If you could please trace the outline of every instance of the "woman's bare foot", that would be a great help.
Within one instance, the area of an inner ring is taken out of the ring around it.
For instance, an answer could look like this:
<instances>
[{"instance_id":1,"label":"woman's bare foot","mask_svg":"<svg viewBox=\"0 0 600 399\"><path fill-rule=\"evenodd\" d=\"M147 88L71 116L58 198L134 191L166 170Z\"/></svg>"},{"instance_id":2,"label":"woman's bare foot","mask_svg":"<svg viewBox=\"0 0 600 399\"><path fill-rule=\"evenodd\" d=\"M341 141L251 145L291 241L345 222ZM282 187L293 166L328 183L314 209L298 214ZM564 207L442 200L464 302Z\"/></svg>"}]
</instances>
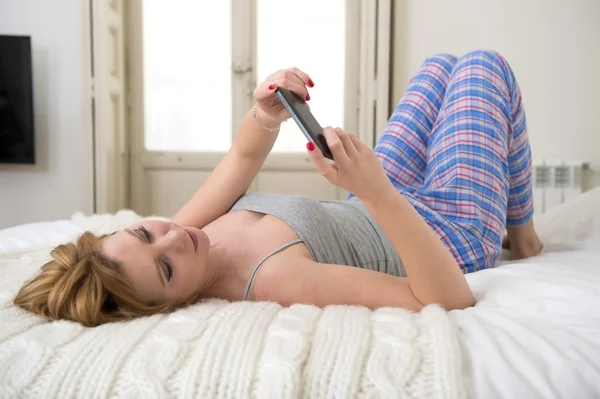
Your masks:
<instances>
[{"instance_id":1,"label":"woman's bare foot","mask_svg":"<svg viewBox=\"0 0 600 399\"><path fill-rule=\"evenodd\" d=\"M509 226L507 229L508 234L504 239L502 245L503 248L510 250L511 254L510 260L519 260L538 255L543 250L543 244L539 238L533 227L533 222L532 220L522 226L515 227Z\"/></svg>"},{"instance_id":2,"label":"woman's bare foot","mask_svg":"<svg viewBox=\"0 0 600 399\"><path fill-rule=\"evenodd\" d=\"M507 244L511 253L510 260L519 260L528 258L540 254L543 248L543 244L537 235L537 234L529 240L512 242L509 237L510 236L505 237L505 241ZM503 241L503 247L505 248L504 243Z\"/></svg>"}]
</instances>

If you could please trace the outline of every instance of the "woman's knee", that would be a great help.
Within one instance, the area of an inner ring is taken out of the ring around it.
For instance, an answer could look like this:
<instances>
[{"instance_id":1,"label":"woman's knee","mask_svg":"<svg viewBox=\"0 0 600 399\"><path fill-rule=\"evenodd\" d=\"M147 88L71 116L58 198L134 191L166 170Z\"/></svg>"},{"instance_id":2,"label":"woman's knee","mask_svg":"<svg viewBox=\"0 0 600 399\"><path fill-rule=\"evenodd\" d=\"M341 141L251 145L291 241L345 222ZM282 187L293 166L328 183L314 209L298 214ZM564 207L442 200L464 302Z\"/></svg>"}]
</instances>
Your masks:
<instances>
[{"instance_id":1,"label":"woman's knee","mask_svg":"<svg viewBox=\"0 0 600 399\"><path fill-rule=\"evenodd\" d=\"M514 77L510 66L508 62L499 52L492 50L479 49L474 51L469 52L460 57L457 62L456 67L454 72L461 69L468 68L474 65L493 67L500 74L504 75L504 79L507 84L513 81Z\"/></svg>"},{"instance_id":2,"label":"woman's knee","mask_svg":"<svg viewBox=\"0 0 600 399\"><path fill-rule=\"evenodd\" d=\"M437 64L441 65L445 68L451 67L449 68L452 69L456 63L458 59L457 57L451 54L444 53L440 53L431 56L427 58L424 63L427 64Z\"/></svg>"},{"instance_id":3,"label":"woman's knee","mask_svg":"<svg viewBox=\"0 0 600 399\"><path fill-rule=\"evenodd\" d=\"M479 49L467 53L462 56L459 60L470 59L485 59L489 61L493 61L493 62L502 64L507 63L506 59L498 52L494 50Z\"/></svg>"}]
</instances>

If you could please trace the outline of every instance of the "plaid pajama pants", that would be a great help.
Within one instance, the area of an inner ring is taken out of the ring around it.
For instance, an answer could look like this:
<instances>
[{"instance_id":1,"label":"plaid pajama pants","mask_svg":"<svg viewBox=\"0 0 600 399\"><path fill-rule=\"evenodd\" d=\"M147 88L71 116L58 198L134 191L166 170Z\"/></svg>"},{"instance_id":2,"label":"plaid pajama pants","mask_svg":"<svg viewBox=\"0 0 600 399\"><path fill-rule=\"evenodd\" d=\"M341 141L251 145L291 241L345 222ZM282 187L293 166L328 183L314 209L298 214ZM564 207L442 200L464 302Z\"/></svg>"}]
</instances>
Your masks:
<instances>
[{"instance_id":1,"label":"plaid pajama pants","mask_svg":"<svg viewBox=\"0 0 600 399\"><path fill-rule=\"evenodd\" d=\"M533 217L531 174L531 152L528 140L525 114L518 85L507 61L495 52L481 50L469 53L458 59L454 56L443 54L428 58L411 81L407 91L397 106L383 134L374 151L381 161L392 183L414 207L449 249L464 273L493 267L501 252L501 244L506 226L522 225Z\"/></svg>"}]
</instances>

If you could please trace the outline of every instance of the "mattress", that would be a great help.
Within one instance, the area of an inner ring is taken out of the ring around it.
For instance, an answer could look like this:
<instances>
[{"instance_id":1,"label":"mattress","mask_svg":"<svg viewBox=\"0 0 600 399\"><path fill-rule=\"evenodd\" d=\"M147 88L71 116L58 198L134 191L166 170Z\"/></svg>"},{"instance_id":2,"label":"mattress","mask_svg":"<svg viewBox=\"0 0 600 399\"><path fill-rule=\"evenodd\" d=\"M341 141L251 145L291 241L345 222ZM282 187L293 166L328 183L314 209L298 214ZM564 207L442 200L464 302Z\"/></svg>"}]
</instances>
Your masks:
<instances>
[{"instance_id":1,"label":"mattress","mask_svg":"<svg viewBox=\"0 0 600 399\"><path fill-rule=\"evenodd\" d=\"M363 397L386 398L422 397L439 398L551 398L600 397L600 206L600 188L577 198L537 219L535 224L546 247L540 256L519 262L501 261L499 267L466 276L478 300L476 307L449 313L432 304L419 313L390 308L371 311L361 307L333 306L322 309L303 304L285 308L277 304L208 300L170 314L88 328L69 321L47 322L10 304L20 284L47 260L50 247L74 238L85 229L104 234L135 222L141 218L130 210L111 215L75 215L69 220L29 224L0 231L0 397L175 397L230 398Z\"/></svg>"}]
</instances>

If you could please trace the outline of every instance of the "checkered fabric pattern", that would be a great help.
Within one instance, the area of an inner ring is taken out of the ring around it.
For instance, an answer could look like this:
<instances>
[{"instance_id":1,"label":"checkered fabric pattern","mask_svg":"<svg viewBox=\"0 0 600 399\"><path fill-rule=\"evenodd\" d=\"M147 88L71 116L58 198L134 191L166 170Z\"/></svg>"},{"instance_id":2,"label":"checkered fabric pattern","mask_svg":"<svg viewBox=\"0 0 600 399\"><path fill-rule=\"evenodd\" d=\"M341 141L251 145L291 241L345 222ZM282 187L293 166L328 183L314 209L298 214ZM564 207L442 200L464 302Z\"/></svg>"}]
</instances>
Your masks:
<instances>
[{"instance_id":1,"label":"checkered fabric pattern","mask_svg":"<svg viewBox=\"0 0 600 399\"><path fill-rule=\"evenodd\" d=\"M441 54L427 59L410 82L408 89L393 113L383 135L374 150L394 185L416 209L447 247L465 273L492 267L500 254L502 239L507 225L522 225L533 217L531 174L531 152L528 140L525 114L518 85L507 61L495 52L481 50L469 53L458 59L453 55Z\"/></svg>"}]
</instances>

